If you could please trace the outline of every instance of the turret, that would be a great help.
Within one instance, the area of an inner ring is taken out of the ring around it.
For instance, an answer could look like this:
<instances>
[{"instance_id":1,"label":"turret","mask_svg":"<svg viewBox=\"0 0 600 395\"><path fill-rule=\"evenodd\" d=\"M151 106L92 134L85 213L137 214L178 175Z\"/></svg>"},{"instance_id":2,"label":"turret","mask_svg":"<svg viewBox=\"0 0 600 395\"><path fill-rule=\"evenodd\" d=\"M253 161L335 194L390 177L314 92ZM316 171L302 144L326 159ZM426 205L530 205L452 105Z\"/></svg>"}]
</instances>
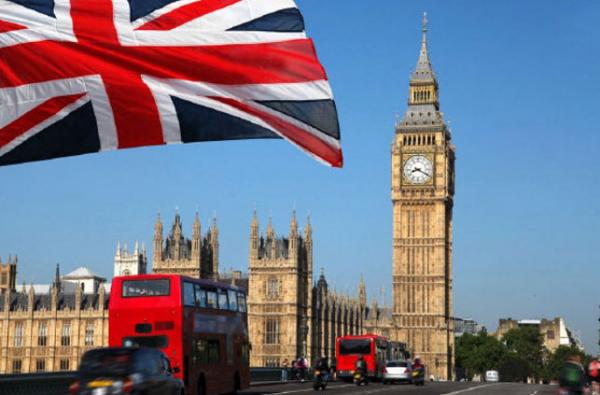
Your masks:
<instances>
[{"instance_id":1,"label":"turret","mask_svg":"<svg viewBox=\"0 0 600 395\"><path fill-rule=\"evenodd\" d=\"M291 257L295 257L296 255L297 250L298 228L298 227L296 215L295 209L292 214L291 223L290 221L289 242L289 256Z\"/></svg>"},{"instance_id":2,"label":"turret","mask_svg":"<svg viewBox=\"0 0 600 395\"><path fill-rule=\"evenodd\" d=\"M32 312L34 308L35 294L33 286L33 284L31 284L29 289L28 296L28 311L31 312Z\"/></svg>"},{"instance_id":3,"label":"turret","mask_svg":"<svg viewBox=\"0 0 600 395\"><path fill-rule=\"evenodd\" d=\"M251 259L258 259L259 239L259 227L256 210L254 210L253 215L252 221L250 227L250 255Z\"/></svg>"},{"instance_id":4,"label":"turret","mask_svg":"<svg viewBox=\"0 0 600 395\"><path fill-rule=\"evenodd\" d=\"M328 295L328 284L325 277L324 273L324 269L322 266L320 269L320 275L319 279L317 283L317 287L319 299L324 303Z\"/></svg>"},{"instance_id":5,"label":"turret","mask_svg":"<svg viewBox=\"0 0 600 395\"><path fill-rule=\"evenodd\" d=\"M363 275L361 273L361 277L359 285L359 302L361 306L362 307L366 306L367 302L366 287Z\"/></svg>"},{"instance_id":6,"label":"turret","mask_svg":"<svg viewBox=\"0 0 600 395\"><path fill-rule=\"evenodd\" d=\"M56 264L55 276L53 284L52 283L53 288L56 288L60 293L61 287L60 270L59 263Z\"/></svg>"},{"instance_id":7,"label":"turret","mask_svg":"<svg viewBox=\"0 0 600 395\"><path fill-rule=\"evenodd\" d=\"M192 260L195 262L200 262L201 248L202 243L201 238L201 224L198 212L196 212L195 218L193 226L192 239Z\"/></svg>"},{"instance_id":8,"label":"turret","mask_svg":"<svg viewBox=\"0 0 600 395\"><path fill-rule=\"evenodd\" d=\"M170 258L175 259L181 259L182 247L182 242L183 236L182 225L179 211L177 210L174 223L172 229L172 236L171 241L174 243L172 251L173 256Z\"/></svg>"},{"instance_id":9,"label":"turret","mask_svg":"<svg viewBox=\"0 0 600 395\"><path fill-rule=\"evenodd\" d=\"M218 277L219 269L219 232L217 224L217 217L215 212L212 223L210 231L211 231L211 247L213 256L212 269L212 274L215 279Z\"/></svg>"},{"instance_id":10,"label":"turret","mask_svg":"<svg viewBox=\"0 0 600 395\"><path fill-rule=\"evenodd\" d=\"M275 233L273 228L272 221L271 217L269 217L269 220L267 228L267 240L270 240L271 253L271 257L274 258L277 256L277 242L275 237Z\"/></svg>"},{"instance_id":11,"label":"turret","mask_svg":"<svg viewBox=\"0 0 600 395\"><path fill-rule=\"evenodd\" d=\"M81 310L82 298L82 294L83 292L81 287L79 285L75 290L75 309L76 311L80 311Z\"/></svg>"},{"instance_id":12,"label":"turret","mask_svg":"<svg viewBox=\"0 0 600 395\"><path fill-rule=\"evenodd\" d=\"M160 213L158 213L154 228L153 249L153 261L156 266L157 261L158 262L162 261L162 256L163 234L163 225L161 221Z\"/></svg>"},{"instance_id":13,"label":"turret","mask_svg":"<svg viewBox=\"0 0 600 395\"><path fill-rule=\"evenodd\" d=\"M98 309L99 311L103 311L104 310L105 300L105 289L103 284L100 284L98 293L99 297L98 302Z\"/></svg>"}]
</instances>

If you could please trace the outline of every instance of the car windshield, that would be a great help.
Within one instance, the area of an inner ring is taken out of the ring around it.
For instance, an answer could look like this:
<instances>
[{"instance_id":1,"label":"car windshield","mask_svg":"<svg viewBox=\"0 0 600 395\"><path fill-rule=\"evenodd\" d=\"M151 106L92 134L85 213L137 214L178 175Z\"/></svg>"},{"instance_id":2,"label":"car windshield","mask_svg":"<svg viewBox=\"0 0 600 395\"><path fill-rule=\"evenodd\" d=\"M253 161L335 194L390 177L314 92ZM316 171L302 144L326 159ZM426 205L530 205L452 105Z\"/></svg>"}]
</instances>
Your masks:
<instances>
[{"instance_id":1,"label":"car windshield","mask_svg":"<svg viewBox=\"0 0 600 395\"><path fill-rule=\"evenodd\" d=\"M408 366L407 362L397 361L389 361L386 366L389 367L404 367L404 368L408 367Z\"/></svg>"},{"instance_id":2,"label":"car windshield","mask_svg":"<svg viewBox=\"0 0 600 395\"><path fill-rule=\"evenodd\" d=\"M124 376L128 374L133 356L131 350L105 350L93 350L84 354L79 370L82 376L86 377L102 375L115 376Z\"/></svg>"},{"instance_id":3,"label":"car windshield","mask_svg":"<svg viewBox=\"0 0 600 395\"><path fill-rule=\"evenodd\" d=\"M370 340L366 339L350 339L346 340L341 340L339 345L340 355L359 354L370 354L371 350L371 344Z\"/></svg>"}]
</instances>

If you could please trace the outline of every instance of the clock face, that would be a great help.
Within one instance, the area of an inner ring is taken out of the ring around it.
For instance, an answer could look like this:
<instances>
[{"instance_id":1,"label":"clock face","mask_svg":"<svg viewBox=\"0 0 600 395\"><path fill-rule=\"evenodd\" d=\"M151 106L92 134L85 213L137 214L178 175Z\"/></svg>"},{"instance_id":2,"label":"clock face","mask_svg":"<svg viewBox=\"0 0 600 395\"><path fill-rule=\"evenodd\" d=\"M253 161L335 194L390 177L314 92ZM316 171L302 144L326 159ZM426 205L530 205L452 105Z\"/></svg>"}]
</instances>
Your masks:
<instances>
[{"instance_id":1,"label":"clock face","mask_svg":"<svg viewBox=\"0 0 600 395\"><path fill-rule=\"evenodd\" d=\"M404 177L412 183L417 184L422 184L428 181L432 177L433 171L433 166L431 161L426 157L422 155L413 155L405 162L403 171Z\"/></svg>"}]
</instances>

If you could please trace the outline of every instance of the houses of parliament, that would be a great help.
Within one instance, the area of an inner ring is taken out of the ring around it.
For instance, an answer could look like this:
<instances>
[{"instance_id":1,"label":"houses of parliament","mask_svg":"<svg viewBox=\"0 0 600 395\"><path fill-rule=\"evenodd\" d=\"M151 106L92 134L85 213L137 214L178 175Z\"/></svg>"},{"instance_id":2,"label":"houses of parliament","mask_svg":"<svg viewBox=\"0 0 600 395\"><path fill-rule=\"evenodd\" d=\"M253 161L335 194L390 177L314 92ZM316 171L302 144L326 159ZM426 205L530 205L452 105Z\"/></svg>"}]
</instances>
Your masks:
<instances>
[{"instance_id":1,"label":"houses of parliament","mask_svg":"<svg viewBox=\"0 0 600 395\"><path fill-rule=\"evenodd\" d=\"M280 366L283 360L303 355L311 360L321 355L335 356L335 337L349 334L377 333L408 344L413 354L420 355L436 378L452 378L454 351L454 337L452 325L452 224L455 149L440 109L438 82L429 58L426 20L424 19L421 48L416 68L409 81L408 108L402 120L397 123L391 148L392 252L392 307L378 306L376 300L368 301L365 281L357 279L356 293L352 296L336 293L327 280L321 263L314 263L313 251L316 240L309 217L301 226L295 213L291 214L288 229L277 234L270 218L262 222L255 211L250 220L247 277L238 272L225 273L219 270L219 229L214 218L204 234L198 214L192 221L190 239L178 212L165 236L161 216L156 219L152 244L152 270L156 273L173 273L234 283L248 290L248 318L250 340L252 345L250 366ZM106 346L108 337L108 304L111 286L105 279L82 267L61 277L58 265L52 284L17 285L17 257L9 257L4 264L0 260L0 373L24 373L42 371L75 370L82 353L93 347ZM146 246L136 243L132 251L118 244L114 259L114 275L141 274L147 271Z\"/></svg>"}]
</instances>

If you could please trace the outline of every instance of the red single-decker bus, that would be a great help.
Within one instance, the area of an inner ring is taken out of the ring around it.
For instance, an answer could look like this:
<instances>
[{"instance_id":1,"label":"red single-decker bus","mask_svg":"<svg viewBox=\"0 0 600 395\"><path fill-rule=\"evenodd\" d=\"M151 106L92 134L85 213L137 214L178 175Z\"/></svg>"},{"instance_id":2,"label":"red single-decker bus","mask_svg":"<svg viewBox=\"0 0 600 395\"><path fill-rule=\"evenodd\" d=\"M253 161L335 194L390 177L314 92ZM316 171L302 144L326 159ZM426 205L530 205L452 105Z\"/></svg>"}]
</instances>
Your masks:
<instances>
[{"instance_id":1,"label":"red single-decker bus","mask_svg":"<svg viewBox=\"0 0 600 395\"><path fill-rule=\"evenodd\" d=\"M336 349L337 377L346 381L351 381L354 373L356 362L361 355L367 365L367 376L372 380L381 380L383 376L386 360L388 356L389 341L384 337L372 334L367 334L358 336L341 336L336 339Z\"/></svg>"},{"instance_id":2,"label":"red single-decker bus","mask_svg":"<svg viewBox=\"0 0 600 395\"><path fill-rule=\"evenodd\" d=\"M178 275L139 275L113 278L109 308L109 347L159 347L168 357L177 377L183 380L188 395L222 394L248 388L250 379L249 364L249 353L250 349L247 326L246 294L237 287L212 281L195 279Z\"/></svg>"}]
</instances>

